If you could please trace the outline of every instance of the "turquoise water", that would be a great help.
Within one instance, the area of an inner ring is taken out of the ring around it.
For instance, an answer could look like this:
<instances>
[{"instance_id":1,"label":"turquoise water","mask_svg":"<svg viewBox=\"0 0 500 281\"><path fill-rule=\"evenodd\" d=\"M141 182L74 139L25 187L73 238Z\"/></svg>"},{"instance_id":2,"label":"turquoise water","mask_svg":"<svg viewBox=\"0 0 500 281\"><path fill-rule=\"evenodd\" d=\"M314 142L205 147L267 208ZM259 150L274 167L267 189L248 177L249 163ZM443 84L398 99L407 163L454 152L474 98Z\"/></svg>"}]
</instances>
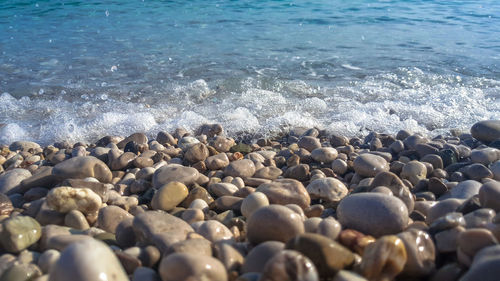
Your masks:
<instances>
[{"instance_id":1,"label":"turquoise water","mask_svg":"<svg viewBox=\"0 0 500 281\"><path fill-rule=\"evenodd\" d=\"M106 134L125 135L139 130L151 134L181 126L192 129L204 122L220 122L230 134L271 135L293 126L315 126L348 135L362 134L371 130L393 133L402 128L433 135L447 132L452 128L466 129L478 119L500 118L500 3L496 1L342 1L338 0L298 1L131 1L23 1L5 0L0 3L0 144L19 139L37 140L45 143L62 140L93 140Z\"/></svg>"}]
</instances>

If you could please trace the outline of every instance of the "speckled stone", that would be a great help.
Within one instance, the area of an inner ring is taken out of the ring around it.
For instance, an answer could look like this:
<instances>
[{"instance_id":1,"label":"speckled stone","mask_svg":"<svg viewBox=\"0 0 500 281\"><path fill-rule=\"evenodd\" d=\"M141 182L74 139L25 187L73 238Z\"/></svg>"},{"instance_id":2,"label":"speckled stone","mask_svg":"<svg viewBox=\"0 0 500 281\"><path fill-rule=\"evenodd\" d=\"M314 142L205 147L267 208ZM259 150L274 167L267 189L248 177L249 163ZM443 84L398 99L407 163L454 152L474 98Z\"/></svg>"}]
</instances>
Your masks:
<instances>
[{"instance_id":1,"label":"speckled stone","mask_svg":"<svg viewBox=\"0 0 500 281\"><path fill-rule=\"evenodd\" d=\"M220 261L212 257L186 253L175 253L163 258L159 266L158 272L159 271L162 281L176 281L193 280L216 281L227 281L228 278L226 270Z\"/></svg>"},{"instance_id":2,"label":"speckled stone","mask_svg":"<svg viewBox=\"0 0 500 281\"><path fill-rule=\"evenodd\" d=\"M385 159L380 156L368 153L364 153L356 157L353 163L354 171L361 176L366 177L374 177L378 172L385 171L389 171L389 164Z\"/></svg>"},{"instance_id":3,"label":"speckled stone","mask_svg":"<svg viewBox=\"0 0 500 281\"><path fill-rule=\"evenodd\" d=\"M271 240L285 242L298 234L304 233L304 227L302 219L300 216L289 208L279 205L270 205L268 206L262 207L254 212L247 222L247 239L253 244L259 244L259 243Z\"/></svg>"},{"instance_id":4,"label":"speckled stone","mask_svg":"<svg viewBox=\"0 0 500 281\"><path fill-rule=\"evenodd\" d=\"M115 281L128 280L128 277L119 261L107 245L94 239L88 239L68 246L62 253L57 262L50 271L49 281L64 281L69 280L78 281L113 280Z\"/></svg>"},{"instance_id":5,"label":"speckled stone","mask_svg":"<svg viewBox=\"0 0 500 281\"><path fill-rule=\"evenodd\" d=\"M360 193L347 196L341 201L337 209L337 214L340 224L347 228L351 228L376 237L388 234L393 234L401 232L405 228L408 223L408 210L404 203L399 199L395 197L379 193Z\"/></svg>"},{"instance_id":6,"label":"speckled stone","mask_svg":"<svg viewBox=\"0 0 500 281\"><path fill-rule=\"evenodd\" d=\"M295 204L299 205L303 209L307 208L310 204L310 196L306 189L301 182L293 179L279 179L270 183L261 184L256 191L261 192L265 194L269 200L270 204L278 204L282 205L291 204Z\"/></svg>"},{"instance_id":7,"label":"speckled stone","mask_svg":"<svg viewBox=\"0 0 500 281\"><path fill-rule=\"evenodd\" d=\"M26 216L16 216L2 221L0 236L0 243L4 249L8 251L8 252L17 253L27 248L35 243L40 239L41 235L41 227L39 223L34 219L30 217Z\"/></svg>"},{"instance_id":8,"label":"speckled stone","mask_svg":"<svg viewBox=\"0 0 500 281\"><path fill-rule=\"evenodd\" d=\"M322 178L314 180L308 185L306 189L310 195L311 199L321 199L327 202L338 202L348 194L348 190L344 183L339 180L335 178Z\"/></svg>"},{"instance_id":9,"label":"speckled stone","mask_svg":"<svg viewBox=\"0 0 500 281\"><path fill-rule=\"evenodd\" d=\"M60 178L65 179L70 178L83 179L89 177L95 178L100 182L107 183L111 182L112 176L111 171L105 163L98 159L92 156L83 156L79 157L74 157L64 161L56 165L53 170L52 174Z\"/></svg>"},{"instance_id":10,"label":"speckled stone","mask_svg":"<svg viewBox=\"0 0 500 281\"><path fill-rule=\"evenodd\" d=\"M88 188L76 188L65 186L64 186L51 189L46 198L47 205L51 208L61 213L66 213L72 210L78 210L85 214L93 214L97 212L102 203L101 197L94 192Z\"/></svg>"}]
</instances>

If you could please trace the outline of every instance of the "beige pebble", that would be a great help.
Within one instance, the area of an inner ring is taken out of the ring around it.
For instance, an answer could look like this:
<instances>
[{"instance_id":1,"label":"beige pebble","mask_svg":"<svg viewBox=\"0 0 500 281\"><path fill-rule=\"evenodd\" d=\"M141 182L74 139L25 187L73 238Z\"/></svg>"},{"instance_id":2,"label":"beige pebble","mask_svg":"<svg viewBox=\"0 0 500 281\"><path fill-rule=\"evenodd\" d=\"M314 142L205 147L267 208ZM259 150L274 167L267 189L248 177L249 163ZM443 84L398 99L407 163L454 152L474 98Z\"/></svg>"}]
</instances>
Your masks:
<instances>
[{"instance_id":1,"label":"beige pebble","mask_svg":"<svg viewBox=\"0 0 500 281\"><path fill-rule=\"evenodd\" d=\"M241 207L241 213L247 218L249 218L253 212L261 207L269 205L269 201L267 197L264 193L260 192L254 192L246 197L243 201Z\"/></svg>"},{"instance_id":2,"label":"beige pebble","mask_svg":"<svg viewBox=\"0 0 500 281\"><path fill-rule=\"evenodd\" d=\"M162 281L176 281L193 280L216 281L227 281L228 277L223 264L218 260L208 256L185 253L175 253L163 258L159 266L158 272L159 271Z\"/></svg>"},{"instance_id":3,"label":"beige pebble","mask_svg":"<svg viewBox=\"0 0 500 281\"><path fill-rule=\"evenodd\" d=\"M284 206L278 205L269 205L257 209L248 220L247 225L247 239L253 244L258 244L262 242L272 240L284 242L287 241L296 235L304 232L304 225L301 216Z\"/></svg>"},{"instance_id":4,"label":"beige pebble","mask_svg":"<svg viewBox=\"0 0 500 281\"><path fill-rule=\"evenodd\" d=\"M156 192L151 201L151 205L153 209L158 210L169 211L173 209L178 205L187 197L189 193L188 189L184 183L172 181L165 185L161 186L159 190Z\"/></svg>"},{"instance_id":5,"label":"beige pebble","mask_svg":"<svg viewBox=\"0 0 500 281\"><path fill-rule=\"evenodd\" d=\"M89 228L90 227L88 222L83 213L77 210L72 210L65 215L64 221L66 226L76 229L80 230L84 230Z\"/></svg>"},{"instance_id":6,"label":"beige pebble","mask_svg":"<svg viewBox=\"0 0 500 281\"><path fill-rule=\"evenodd\" d=\"M96 213L101 205L102 204L101 197L94 192L88 188L76 188L65 186L64 186L51 189L46 198L48 206L53 209L59 212L64 213L70 212L72 210L77 210L81 211L84 215Z\"/></svg>"},{"instance_id":7,"label":"beige pebble","mask_svg":"<svg viewBox=\"0 0 500 281\"><path fill-rule=\"evenodd\" d=\"M365 249L360 267L363 276L370 280L391 280L402 271L407 260L407 253L403 241L396 236L392 235L384 236L380 238L375 242L368 245Z\"/></svg>"}]
</instances>

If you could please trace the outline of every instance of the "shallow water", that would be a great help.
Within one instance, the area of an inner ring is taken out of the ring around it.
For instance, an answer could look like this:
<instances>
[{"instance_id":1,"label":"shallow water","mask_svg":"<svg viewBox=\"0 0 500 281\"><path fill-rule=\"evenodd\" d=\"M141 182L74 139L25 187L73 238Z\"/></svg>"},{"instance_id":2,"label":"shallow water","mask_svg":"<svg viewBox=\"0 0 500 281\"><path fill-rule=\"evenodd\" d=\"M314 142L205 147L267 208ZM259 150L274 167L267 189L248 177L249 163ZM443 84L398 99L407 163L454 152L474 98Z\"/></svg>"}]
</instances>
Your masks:
<instances>
[{"instance_id":1,"label":"shallow water","mask_svg":"<svg viewBox=\"0 0 500 281\"><path fill-rule=\"evenodd\" d=\"M500 118L500 4L496 1L322 1L146 1L29 1L8 0L0 2L0 94L0 143L9 143L20 138L46 143L63 140L76 141L92 141L106 134L126 135L139 130L151 134L181 126L192 129L205 122L221 122L230 135L243 134L253 136L272 135L294 126L315 126L351 136L372 131L394 133L401 128L434 135L456 128L466 130L477 120Z\"/></svg>"}]
</instances>

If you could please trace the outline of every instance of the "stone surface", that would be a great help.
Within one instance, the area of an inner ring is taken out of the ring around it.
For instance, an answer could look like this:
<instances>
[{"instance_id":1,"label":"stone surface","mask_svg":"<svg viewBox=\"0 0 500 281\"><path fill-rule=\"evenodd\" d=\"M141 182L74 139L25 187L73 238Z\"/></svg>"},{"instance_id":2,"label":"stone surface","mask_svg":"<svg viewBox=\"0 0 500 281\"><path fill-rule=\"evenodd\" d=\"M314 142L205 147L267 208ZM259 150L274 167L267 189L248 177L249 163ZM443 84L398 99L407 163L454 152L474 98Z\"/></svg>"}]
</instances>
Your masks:
<instances>
[{"instance_id":1,"label":"stone surface","mask_svg":"<svg viewBox=\"0 0 500 281\"><path fill-rule=\"evenodd\" d=\"M56 263L58 260L60 256L60 252L56 250L52 249L51 249L44 251L40 256L37 263L39 267L44 274L48 274L52 268Z\"/></svg>"},{"instance_id":2,"label":"stone surface","mask_svg":"<svg viewBox=\"0 0 500 281\"><path fill-rule=\"evenodd\" d=\"M360 193L347 196L341 201L337 209L337 213L339 221L345 228L351 228L376 237L388 234L395 234L401 232L406 226L408 222L408 212L407 208L401 200L395 197L379 193Z\"/></svg>"},{"instance_id":3,"label":"stone surface","mask_svg":"<svg viewBox=\"0 0 500 281\"><path fill-rule=\"evenodd\" d=\"M75 188L64 186L52 189L47 195L46 200L48 206L53 209L61 213L66 213L72 210L76 210L80 211L85 214L93 214L97 212L102 203L101 197L94 192L90 189L86 188Z\"/></svg>"},{"instance_id":4,"label":"stone surface","mask_svg":"<svg viewBox=\"0 0 500 281\"><path fill-rule=\"evenodd\" d=\"M300 148L303 148L309 151L310 152L317 148L320 148L321 146L319 139L311 136L304 136L299 139L298 143L297 143Z\"/></svg>"},{"instance_id":5,"label":"stone surface","mask_svg":"<svg viewBox=\"0 0 500 281\"><path fill-rule=\"evenodd\" d=\"M34 142L28 141L15 141L9 145L9 149L12 151L26 151L38 149L42 148L40 146L40 145Z\"/></svg>"},{"instance_id":6,"label":"stone surface","mask_svg":"<svg viewBox=\"0 0 500 281\"><path fill-rule=\"evenodd\" d=\"M387 187L392 193L392 194L400 199L404 202L408 209L409 213L413 212L414 206L414 202L413 195L410 190L397 175L391 172L379 172L375 177L370 185L372 192L374 188L381 187Z\"/></svg>"},{"instance_id":7,"label":"stone surface","mask_svg":"<svg viewBox=\"0 0 500 281\"><path fill-rule=\"evenodd\" d=\"M305 233L296 236L286 243L286 249L295 250L300 252L311 260L314 264L321 278L326 278L333 275L340 270L351 265L354 261L354 254L348 249L336 242L319 234Z\"/></svg>"},{"instance_id":8,"label":"stone surface","mask_svg":"<svg viewBox=\"0 0 500 281\"><path fill-rule=\"evenodd\" d=\"M251 249L245 258L242 268L242 272L262 272L267 262L274 256L283 250L285 246L284 242L274 241L268 241L262 243Z\"/></svg>"},{"instance_id":9,"label":"stone surface","mask_svg":"<svg viewBox=\"0 0 500 281\"><path fill-rule=\"evenodd\" d=\"M476 123L472 126L470 131L471 131L472 136L477 139L484 142L490 142L500 138L500 120L484 120L486 121L481 121Z\"/></svg>"},{"instance_id":10,"label":"stone surface","mask_svg":"<svg viewBox=\"0 0 500 281\"><path fill-rule=\"evenodd\" d=\"M0 193L7 194L18 192L21 187L21 182L26 179L32 176L31 175L31 174L28 170L17 168L16 169L10 170L2 174L0 174Z\"/></svg>"},{"instance_id":11,"label":"stone surface","mask_svg":"<svg viewBox=\"0 0 500 281\"><path fill-rule=\"evenodd\" d=\"M282 173L282 170L276 167L275 167L269 166L271 167L264 167L256 171L253 177L257 178L261 178L273 180L277 179Z\"/></svg>"},{"instance_id":12,"label":"stone surface","mask_svg":"<svg viewBox=\"0 0 500 281\"><path fill-rule=\"evenodd\" d=\"M201 143L199 143L192 145L184 154L184 159L185 159L191 163L195 163L197 162L204 161L209 155L209 151L205 144Z\"/></svg>"},{"instance_id":13,"label":"stone surface","mask_svg":"<svg viewBox=\"0 0 500 281\"><path fill-rule=\"evenodd\" d=\"M156 210L160 210L169 211L173 209L183 201L187 197L189 193L188 189L184 183L173 181L160 187L158 191L154 195L151 201L151 207Z\"/></svg>"},{"instance_id":14,"label":"stone surface","mask_svg":"<svg viewBox=\"0 0 500 281\"><path fill-rule=\"evenodd\" d=\"M223 196L226 195L232 195L240 189L232 183L213 183L215 184L210 184L208 187L209 192L217 197Z\"/></svg>"},{"instance_id":15,"label":"stone surface","mask_svg":"<svg viewBox=\"0 0 500 281\"><path fill-rule=\"evenodd\" d=\"M171 245L165 253L165 257L166 256L172 253L188 253L195 254L199 255L212 256L212 244L209 240L202 238L196 238L194 239L189 239L177 242Z\"/></svg>"},{"instance_id":16,"label":"stone surface","mask_svg":"<svg viewBox=\"0 0 500 281\"><path fill-rule=\"evenodd\" d=\"M35 243L40 239L41 235L41 227L39 223L34 219L30 217L26 216L16 216L2 221L0 236L0 243L4 249L8 251L8 252L17 253L27 248Z\"/></svg>"},{"instance_id":17,"label":"stone surface","mask_svg":"<svg viewBox=\"0 0 500 281\"><path fill-rule=\"evenodd\" d=\"M321 178L312 181L307 187L306 189L310 195L311 199L320 199L327 202L338 202L348 194L348 190L344 183L339 180L335 178Z\"/></svg>"},{"instance_id":18,"label":"stone surface","mask_svg":"<svg viewBox=\"0 0 500 281\"><path fill-rule=\"evenodd\" d=\"M159 188L164 185L174 181L183 183L184 185L188 186L196 182L199 176L199 172L194 168L189 167L185 167L181 165L175 164L170 164L165 166L161 167L154 172L152 183L155 188Z\"/></svg>"},{"instance_id":19,"label":"stone surface","mask_svg":"<svg viewBox=\"0 0 500 281\"><path fill-rule=\"evenodd\" d=\"M232 240L233 236L232 232L222 223L216 220L209 220L205 221L198 222L191 224L195 232L199 234L208 240L212 242L216 242L222 240Z\"/></svg>"},{"instance_id":20,"label":"stone surface","mask_svg":"<svg viewBox=\"0 0 500 281\"><path fill-rule=\"evenodd\" d=\"M392 235L384 236L376 240L376 242L369 244L366 248L364 252L362 261L360 265L360 269L364 277L365 277L369 280L393 280L403 269L407 260L407 254L403 241L396 236Z\"/></svg>"},{"instance_id":21,"label":"stone surface","mask_svg":"<svg viewBox=\"0 0 500 281\"><path fill-rule=\"evenodd\" d=\"M205 162L207 169L212 170L218 170L223 169L228 166L230 162L226 154L224 153L220 153L215 155L207 157L205 160Z\"/></svg>"},{"instance_id":22,"label":"stone surface","mask_svg":"<svg viewBox=\"0 0 500 281\"><path fill-rule=\"evenodd\" d=\"M212 257L201 255L186 253L175 253L163 258L158 268L162 281L176 281L193 280L216 281L227 281L228 277L223 264L218 260Z\"/></svg>"},{"instance_id":23,"label":"stone surface","mask_svg":"<svg viewBox=\"0 0 500 281\"><path fill-rule=\"evenodd\" d=\"M262 207L255 211L248 220L247 225L247 239L253 244L258 244L269 240L285 242L287 241L296 235L304 232L304 227L302 219L299 215L287 207L279 205L271 205Z\"/></svg>"},{"instance_id":24,"label":"stone surface","mask_svg":"<svg viewBox=\"0 0 500 281\"><path fill-rule=\"evenodd\" d=\"M100 182L107 183L111 182L112 176L111 171L105 163L98 159L92 156L82 156L80 157L74 157L64 161L54 166L52 174L62 179L74 178L79 179L83 179L89 177L95 178Z\"/></svg>"},{"instance_id":25,"label":"stone surface","mask_svg":"<svg viewBox=\"0 0 500 281\"><path fill-rule=\"evenodd\" d=\"M261 184L256 191L261 192L265 194L269 200L270 204L278 204L282 205L291 204L296 204L304 209L308 207L310 203L310 198L309 194L306 189L301 182L293 179L279 179L270 183Z\"/></svg>"},{"instance_id":26,"label":"stone surface","mask_svg":"<svg viewBox=\"0 0 500 281\"><path fill-rule=\"evenodd\" d=\"M14 208L10 199L8 196L2 193L0 193L0 216L8 216L12 212Z\"/></svg>"},{"instance_id":27,"label":"stone surface","mask_svg":"<svg viewBox=\"0 0 500 281\"><path fill-rule=\"evenodd\" d=\"M78 281L111 280L115 281L128 280L128 277L119 261L107 245L94 239L90 239L69 245L61 254L60 258L50 271L49 278L50 281L64 281L69 280Z\"/></svg>"},{"instance_id":28,"label":"stone surface","mask_svg":"<svg viewBox=\"0 0 500 281\"><path fill-rule=\"evenodd\" d=\"M328 164L332 162L337 158L338 154L337 150L335 148L329 147L320 147L322 148L317 148L311 151L311 157L312 157L314 161L324 164Z\"/></svg>"},{"instance_id":29,"label":"stone surface","mask_svg":"<svg viewBox=\"0 0 500 281\"><path fill-rule=\"evenodd\" d=\"M254 162L248 159L240 159L242 160L237 160L230 163L224 170L224 175L227 176L246 178L251 177L254 175L255 171L255 167Z\"/></svg>"},{"instance_id":30,"label":"stone surface","mask_svg":"<svg viewBox=\"0 0 500 281\"><path fill-rule=\"evenodd\" d=\"M291 250L283 250L267 262L259 281L291 281L295 280L308 281L319 281L318 273L311 260L298 252Z\"/></svg>"},{"instance_id":31,"label":"stone surface","mask_svg":"<svg viewBox=\"0 0 500 281\"><path fill-rule=\"evenodd\" d=\"M146 212L136 215L133 221L133 228L137 240L155 245L162 253L171 245L179 241L184 240L189 232L194 232L193 228L183 220L162 211L146 211Z\"/></svg>"},{"instance_id":32,"label":"stone surface","mask_svg":"<svg viewBox=\"0 0 500 281\"><path fill-rule=\"evenodd\" d=\"M435 264L436 252L433 240L427 232L415 229L409 229L409 230L402 232L397 235L404 243L407 255L407 260L402 273L409 276L428 276L435 268Z\"/></svg>"},{"instance_id":33,"label":"stone surface","mask_svg":"<svg viewBox=\"0 0 500 281\"><path fill-rule=\"evenodd\" d=\"M490 208L495 210L496 212L500 212L500 183L496 181L491 181L482 185L479 190L479 200L482 206L486 208Z\"/></svg>"},{"instance_id":34,"label":"stone surface","mask_svg":"<svg viewBox=\"0 0 500 281\"><path fill-rule=\"evenodd\" d=\"M77 210L72 210L66 214L64 220L64 224L69 227L80 230L84 230L89 228L90 226L83 213Z\"/></svg>"},{"instance_id":35,"label":"stone surface","mask_svg":"<svg viewBox=\"0 0 500 281\"><path fill-rule=\"evenodd\" d=\"M98 218L97 222L99 227L100 228L110 233L115 233L118 225L124 220L130 218L134 218L131 214L123 209L117 206L112 206L112 205L100 209L99 211Z\"/></svg>"},{"instance_id":36,"label":"stone surface","mask_svg":"<svg viewBox=\"0 0 500 281\"><path fill-rule=\"evenodd\" d=\"M427 174L427 170L426 166L422 163L414 160L407 163L403 168L401 174L402 179L408 179L414 186L421 180L426 178Z\"/></svg>"},{"instance_id":37,"label":"stone surface","mask_svg":"<svg viewBox=\"0 0 500 281\"><path fill-rule=\"evenodd\" d=\"M241 208L241 212L247 219L250 218L251 214L261 207L267 206L269 205L269 201L267 197L264 193L260 192L256 192L252 193L245 198L242 203Z\"/></svg>"},{"instance_id":38,"label":"stone surface","mask_svg":"<svg viewBox=\"0 0 500 281\"><path fill-rule=\"evenodd\" d=\"M462 199L467 199L479 193L479 190L481 186L482 186L480 182L473 180L467 180L462 182L461 182L453 188L452 188L450 192L450 196L453 198Z\"/></svg>"},{"instance_id":39,"label":"stone surface","mask_svg":"<svg viewBox=\"0 0 500 281\"><path fill-rule=\"evenodd\" d=\"M387 171L389 170L389 165L385 159L380 156L368 153L364 153L356 157L353 163L353 167L356 173L364 177L374 177L378 172Z\"/></svg>"}]
</instances>

